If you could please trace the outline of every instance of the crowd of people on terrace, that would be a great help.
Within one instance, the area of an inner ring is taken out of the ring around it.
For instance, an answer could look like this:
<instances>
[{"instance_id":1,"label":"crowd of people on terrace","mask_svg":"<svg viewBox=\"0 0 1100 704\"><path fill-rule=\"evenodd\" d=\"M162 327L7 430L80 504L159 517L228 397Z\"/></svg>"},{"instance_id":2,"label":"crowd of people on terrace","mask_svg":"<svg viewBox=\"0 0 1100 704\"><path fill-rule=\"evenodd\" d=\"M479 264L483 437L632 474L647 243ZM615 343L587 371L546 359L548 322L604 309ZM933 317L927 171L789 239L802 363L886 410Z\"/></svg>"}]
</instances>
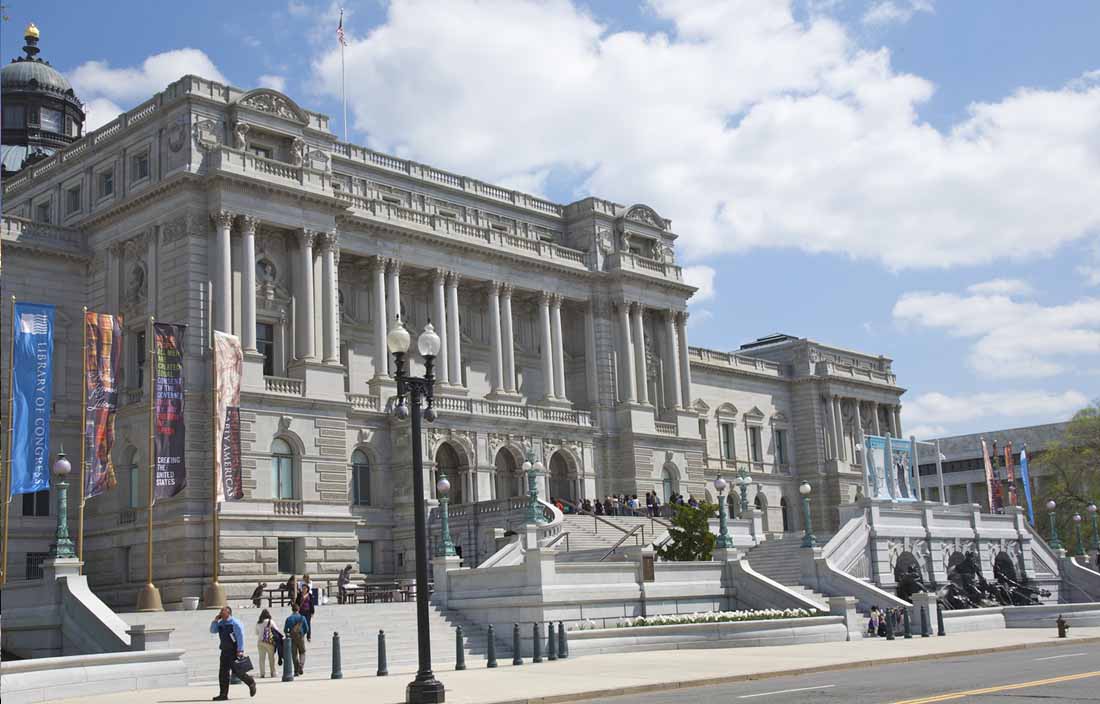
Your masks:
<instances>
[{"instance_id":1,"label":"crowd of people on terrace","mask_svg":"<svg viewBox=\"0 0 1100 704\"><path fill-rule=\"evenodd\" d=\"M678 493L673 493L669 499L668 504L664 504L656 492L646 492L644 498L640 499L637 494L629 495L625 494L607 495L602 499L591 500L586 498L579 505L560 498L551 498L551 503L565 514L579 513L600 516L641 516L652 517L669 516L671 512L670 505L677 505L698 508L702 505L694 496L685 497Z\"/></svg>"}]
</instances>

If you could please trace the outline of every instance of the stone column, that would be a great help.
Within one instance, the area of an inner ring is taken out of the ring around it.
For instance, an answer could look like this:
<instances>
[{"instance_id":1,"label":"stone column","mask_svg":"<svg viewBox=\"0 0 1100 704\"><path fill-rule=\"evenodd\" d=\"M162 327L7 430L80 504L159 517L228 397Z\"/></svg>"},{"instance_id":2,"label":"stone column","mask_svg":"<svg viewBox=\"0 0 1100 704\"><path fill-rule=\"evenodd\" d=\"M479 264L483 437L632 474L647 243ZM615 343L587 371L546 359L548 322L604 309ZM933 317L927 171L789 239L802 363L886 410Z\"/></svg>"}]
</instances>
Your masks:
<instances>
[{"instance_id":1,"label":"stone column","mask_svg":"<svg viewBox=\"0 0 1100 704\"><path fill-rule=\"evenodd\" d=\"M241 234L241 247L240 254L242 279L241 290L242 318L242 347L245 352L256 352L256 296L255 273L256 268L255 245L255 232L257 224L256 218L247 215L240 218Z\"/></svg>"},{"instance_id":2,"label":"stone column","mask_svg":"<svg viewBox=\"0 0 1100 704\"><path fill-rule=\"evenodd\" d=\"M151 316L157 316L158 290L158 251L161 226L155 226L146 236L146 276L147 298L147 313Z\"/></svg>"},{"instance_id":3,"label":"stone column","mask_svg":"<svg viewBox=\"0 0 1100 704\"><path fill-rule=\"evenodd\" d=\"M837 458L841 460L846 460L846 446L844 436L844 424L841 400L839 396L833 396L831 402L835 418L834 432L836 439L836 444Z\"/></svg>"},{"instance_id":4,"label":"stone column","mask_svg":"<svg viewBox=\"0 0 1100 704\"><path fill-rule=\"evenodd\" d=\"M690 362L689 358L686 331L687 322L689 314L685 311L681 311L677 316L676 324L679 349L679 362L681 378L681 387L683 399L682 405L686 409L691 409L692 403Z\"/></svg>"},{"instance_id":5,"label":"stone column","mask_svg":"<svg viewBox=\"0 0 1100 704\"><path fill-rule=\"evenodd\" d=\"M555 294L551 300L551 315L554 370L554 380L555 396L560 400L567 400L565 385L565 365L561 315L562 297Z\"/></svg>"},{"instance_id":6,"label":"stone column","mask_svg":"<svg viewBox=\"0 0 1100 704\"><path fill-rule=\"evenodd\" d=\"M322 285L321 290L322 300L323 362L329 364L339 364L338 319L338 295L337 272L335 260L337 241L337 234L333 231L318 234L322 260Z\"/></svg>"},{"instance_id":7,"label":"stone column","mask_svg":"<svg viewBox=\"0 0 1100 704\"><path fill-rule=\"evenodd\" d=\"M307 230L303 230L299 240L299 255L298 276L296 282L294 323L295 322L297 340L296 349L297 359L315 361L314 314L313 247L317 233Z\"/></svg>"},{"instance_id":8,"label":"stone column","mask_svg":"<svg viewBox=\"0 0 1100 704\"><path fill-rule=\"evenodd\" d=\"M595 303L591 298L585 312L585 350L586 382L587 386L586 395L591 409L599 403L599 395L598 378L596 362L596 346L594 312Z\"/></svg>"},{"instance_id":9,"label":"stone column","mask_svg":"<svg viewBox=\"0 0 1100 704\"><path fill-rule=\"evenodd\" d=\"M446 288L448 327L450 334L450 343L447 348L450 355L449 370L452 386L462 386L461 349L461 335L457 289L459 281L459 275L453 272L447 277Z\"/></svg>"},{"instance_id":10,"label":"stone column","mask_svg":"<svg viewBox=\"0 0 1100 704\"><path fill-rule=\"evenodd\" d=\"M374 375L376 379L388 376L388 361L390 357L387 345L387 337L389 321L387 314L386 297L386 259L380 256L373 256L370 262L370 270L373 283L374 346L375 344Z\"/></svg>"},{"instance_id":11,"label":"stone column","mask_svg":"<svg viewBox=\"0 0 1100 704\"><path fill-rule=\"evenodd\" d=\"M549 400L554 400L555 374L551 323L550 308L551 294L544 291L540 295L539 301L541 358L544 383L544 399Z\"/></svg>"},{"instance_id":12,"label":"stone column","mask_svg":"<svg viewBox=\"0 0 1100 704\"><path fill-rule=\"evenodd\" d=\"M400 317L401 310L400 303L400 278L401 262L395 259L388 259L387 264L387 328L392 325L394 321Z\"/></svg>"},{"instance_id":13,"label":"stone column","mask_svg":"<svg viewBox=\"0 0 1100 704\"><path fill-rule=\"evenodd\" d=\"M638 403L648 404L648 388L643 317L643 307L640 302L632 303L631 312L631 321L633 341L633 357L635 365L636 387Z\"/></svg>"},{"instance_id":14,"label":"stone column","mask_svg":"<svg viewBox=\"0 0 1100 704\"><path fill-rule=\"evenodd\" d=\"M896 437L902 437L901 418L900 416L901 412L901 405L896 405L892 407L892 415L894 427L894 432Z\"/></svg>"},{"instance_id":15,"label":"stone column","mask_svg":"<svg viewBox=\"0 0 1100 704\"><path fill-rule=\"evenodd\" d=\"M681 384L681 378L679 345L675 322L676 312L670 309L665 314L665 329L667 341L666 352L667 363L665 376L668 389L666 403L669 408L674 408L682 407L683 399Z\"/></svg>"},{"instance_id":16,"label":"stone column","mask_svg":"<svg viewBox=\"0 0 1100 704\"><path fill-rule=\"evenodd\" d=\"M636 401L636 387L633 354L633 346L631 340L631 330L629 309L630 305L627 301L617 303L619 314L621 347L619 357L622 378L625 383L625 388L621 390L623 394L623 401L632 403Z\"/></svg>"},{"instance_id":17,"label":"stone column","mask_svg":"<svg viewBox=\"0 0 1100 704\"><path fill-rule=\"evenodd\" d=\"M861 406L861 402L857 399L853 399L855 414L855 422L856 426L853 437L855 445L863 443L863 432ZM865 466L864 458L866 453L866 447L862 453L856 451L853 456L853 460L858 460L860 464Z\"/></svg>"},{"instance_id":18,"label":"stone column","mask_svg":"<svg viewBox=\"0 0 1100 704\"><path fill-rule=\"evenodd\" d=\"M445 284L447 273L443 268L436 268L433 273L433 307L432 320L436 331L440 338L441 344L440 350L436 360L436 374L439 384L450 384L449 369L448 336L448 330L445 301Z\"/></svg>"},{"instance_id":19,"label":"stone column","mask_svg":"<svg viewBox=\"0 0 1100 704\"><path fill-rule=\"evenodd\" d=\"M872 425L874 434L880 436L883 434L881 430L880 421L879 404L876 402L872 402L872 419L873 423Z\"/></svg>"},{"instance_id":20,"label":"stone column","mask_svg":"<svg viewBox=\"0 0 1100 704\"><path fill-rule=\"evenodd\" d=\"M232 309L231 231L234 215L226 211L219 211L212 215L216 228L216 239L212 270L213 290L213 325L215 330L231 333Z\"/></svg>"},{"instance_id":21,"label":"stone column","mask_svg":"<svg viewBox=\"0 0 1100 704\"><path fill-rule=\"evenodd\" d=\"M504 388L505 392L512 394L516 392L515 378L516 379L514 352L514 339L512 309L512 299L513 287L511 283L505 283L501 286L500 295L501 319L501 331L503 346L503 362Z\"/></svg>"},{"instance_id":22,"label":"stone column","mask_svg":"<svg viewBox=\"0 0 1100 704\"><path fill-rule=\"evenodd\" d=\"M840 440L837 433L837 425L833 397L823 396L826 407L826 425L827 431L825 436L826 444L826 459L839 459L839 452Z\"/></svg>"},{"instance_id":23,"label":"stone column","mask_svg":"<svg viewBox=\"0 0 1100 704\"><path fill-rule=\"evenodd\" d=\"M501 327L499 301L500 283L496 281L490 281L487 288L487 305L489 310L490 340L491 345L490 352L490 393L496 395L501 393L503 376L502 369L502 350Z\"/></svg>"}]
</instances>

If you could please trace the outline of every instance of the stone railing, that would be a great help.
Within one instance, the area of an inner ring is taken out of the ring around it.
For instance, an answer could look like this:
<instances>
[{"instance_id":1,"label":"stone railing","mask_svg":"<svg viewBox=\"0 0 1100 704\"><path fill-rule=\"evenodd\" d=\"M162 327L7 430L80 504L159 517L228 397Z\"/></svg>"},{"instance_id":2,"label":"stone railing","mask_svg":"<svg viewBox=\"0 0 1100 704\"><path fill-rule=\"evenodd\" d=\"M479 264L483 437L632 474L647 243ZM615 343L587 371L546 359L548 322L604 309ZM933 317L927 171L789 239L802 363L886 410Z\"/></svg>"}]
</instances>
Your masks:
<instances>
[{"instance_id":1,"label":"stone railing","mask_svg":"<svg viewBox=\"0 0 1100 704\"><path fill-rule=\"evenodd\" d=\"M347 393L347 399L353 409L369 411L381 411L381 400L376 396L365 394L357 394Z\"/></svg>"},{"instance_id":2,"label":"stone railing","mask_svg":"<svg viewBox=\"0 0 1100 704\"><path fill-rule=\"evenodd\" d=\"M648 258L629 252L618 252L607 257L609 268L636 272L649 275L654 275L667 279L678 281L683 281L682 268L678 265Z\"/></svg>"},{"instance_id":3,"label":"stone railing","mask_svg":"<svg viewBox=\"0 0 1100 704\"><path fill-rule=\"evenodd\" d=\"M592 416L588 411L553 408L508 402L448 396L435 396L434 407L440 413L456 413L503 417L572 425L584 427L592 427Z\"/></svg>"},{"instance_id":4,"label":"stone railing","mask_svg":"<svg viewBox=\"0 0 1100 704\"><path fill-rule=\"evenodd\" d=\"M675 422L655 421L656 434L660 435L673 436L678 436L678 427Z\"/></svg>"},{"instance_id":5,"label":"stone railing","mask_svg":"<svg viewBox=\"0 0 1100 704\"><path fill-rule=\"evenodd\" d=\"M283 377L265 376L265 391L269 394L299 397L304 396L305 389L304 380Z\"/></svg>"},{"instance_id":6,"label":"stone railing","mask_svg":"<svg viewBox=\"0 0 1100 704\"><path fill-rule=\"evenodd\" d=\"M144 396L144 388L142 387L125 389L122 393L122 397L123 405L127 405L141 402Z\"/></svg>"},{"instance_id":7,"label":"stone railing","mask_svg":"<svg viewBox=\"0 0 1100 704\"><path fill-rule=\"evenodd\" d=\"M209 156L211 168L237 173L262 176L266 179L270 178L279 179L317 190L324 191L331 191L331 173L302 166L263 157L244 151L221 145L211 151Z\"/></svg>"},{"instance_id":8,"label":"stone railing","mask_svg":"<svg viewBox=\"0 0 1100 704\"><path fill-rule=\"evenodd\" d=\"M826 361L817 363L816 367L818 375L828 375L841 377L847 379L866 381L873 383L892 385L896 385L896 374L867 368L835 363Z\"/></svg>"},{"instance_id":9,"label":"stone railing","mask_svg":"<svg viewBox=\"0 0 1100 704\"><path fill-rule=\"evenodd\" d=\"M777 378L782 378L786 376L780 364L757 358L703 348L689 346L688 351L689 363L700 363L716 368L723 368L733 371L741 371L766 375Z\"/></svg>"},{"instance_id":10,"label":"stone railing","mask_svg":"<svg viewBox=\"0 0 1100 704\"><path fill-rule=\"evenodd\" d=\"M277 516L299 516L303 515L303 501L299 499L275 499L273 502L273 513Z\"/></svg>"},{"instance_id":11,"label":"stone railing","mask_svg":"<svg viewBox=\"0 0 1100 704\"><path fill-rule=\"evenodd\" d=\"M793 465L764 462L755 462L743 460L726 459L714 457L706 457L705 462L708 469L718 471L739 472L743 470L753 474L766 474L793 475Z\"/></svg>"},{"instance_id":12,"label":"stone railing","mask_svg":"<svg viewBox=\"0 0 1100 704\"><path fill-rule=\"evenodd\" d=\"M125 508L119 511L117 523L119 526L135 524L136 518L137 513L136 509L130 508Z\"/></svg>"},{"instance_id":13,"label":"stone railing","mask_svg":"<svg viewBox=\"0 0 1100 704\"><path fill-rule=\"evenodd\" d=\"M0 237L9 242L24 243L43 246L53 250L60 250L76 256L88 256L84 234L79 230L50 224L34 222L20 217L4 215L0 227Z\"/></svg>"}]
</instances>

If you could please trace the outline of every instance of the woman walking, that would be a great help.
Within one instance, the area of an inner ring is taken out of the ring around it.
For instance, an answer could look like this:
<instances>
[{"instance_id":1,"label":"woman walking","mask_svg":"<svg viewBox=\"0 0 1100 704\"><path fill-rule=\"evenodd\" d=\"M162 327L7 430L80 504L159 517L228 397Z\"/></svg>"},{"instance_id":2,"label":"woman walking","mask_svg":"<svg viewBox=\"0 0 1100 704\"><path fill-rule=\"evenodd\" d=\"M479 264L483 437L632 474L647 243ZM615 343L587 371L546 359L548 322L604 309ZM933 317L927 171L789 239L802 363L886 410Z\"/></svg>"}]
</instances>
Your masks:
<instances>
[{"instance_id":1,"label":"woman walking","mask_svg":"<svg viewBox=\"0 0 1100 704\"><path fill-rule=\"evenodd\" d=\"M272 622L271 615L267 609L263 609L256 624L256 633L260 658L259 667L261 679L265 677L269 665L273 678L277 673L275 664L276 644L278 631Z\"/></svg>"}]
</instances>

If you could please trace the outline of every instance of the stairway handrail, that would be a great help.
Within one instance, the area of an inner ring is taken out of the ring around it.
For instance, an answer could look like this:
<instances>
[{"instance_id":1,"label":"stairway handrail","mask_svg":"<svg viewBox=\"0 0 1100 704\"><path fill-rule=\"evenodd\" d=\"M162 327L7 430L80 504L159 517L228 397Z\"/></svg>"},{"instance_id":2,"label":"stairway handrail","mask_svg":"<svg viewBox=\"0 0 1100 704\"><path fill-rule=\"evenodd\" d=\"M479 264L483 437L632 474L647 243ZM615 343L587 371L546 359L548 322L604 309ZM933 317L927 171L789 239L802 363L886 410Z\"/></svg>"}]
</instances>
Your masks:
<instances>
[{"instance_id":1,"label":"stairway handrail","mask_svg":"<svg viewBox=\"0 0 1100 704\"><path fill-rule=\"evenodd\" d=\"M564 539L566 544L565 548L565 552L570 552L570 548L569 531L563 531L549 540L549 541L544 547L548 549L554 547Z\"/></svg>"},{"instance_id":2,"label":"stairway handrail","mask_svg":"<svg viewBox=\"0 0 1100 704\"><path fill-rule=\"evenodd\" d=\"M608 550L599 560L601 562L611 555L628 539L632 536L635 536L637 541L636 533L637 534L641 528L642 535L641 538L642 542L637 543L640 545L644 543L644 524L640 524L635 526Z\"/></svg>"}]
</instances>

